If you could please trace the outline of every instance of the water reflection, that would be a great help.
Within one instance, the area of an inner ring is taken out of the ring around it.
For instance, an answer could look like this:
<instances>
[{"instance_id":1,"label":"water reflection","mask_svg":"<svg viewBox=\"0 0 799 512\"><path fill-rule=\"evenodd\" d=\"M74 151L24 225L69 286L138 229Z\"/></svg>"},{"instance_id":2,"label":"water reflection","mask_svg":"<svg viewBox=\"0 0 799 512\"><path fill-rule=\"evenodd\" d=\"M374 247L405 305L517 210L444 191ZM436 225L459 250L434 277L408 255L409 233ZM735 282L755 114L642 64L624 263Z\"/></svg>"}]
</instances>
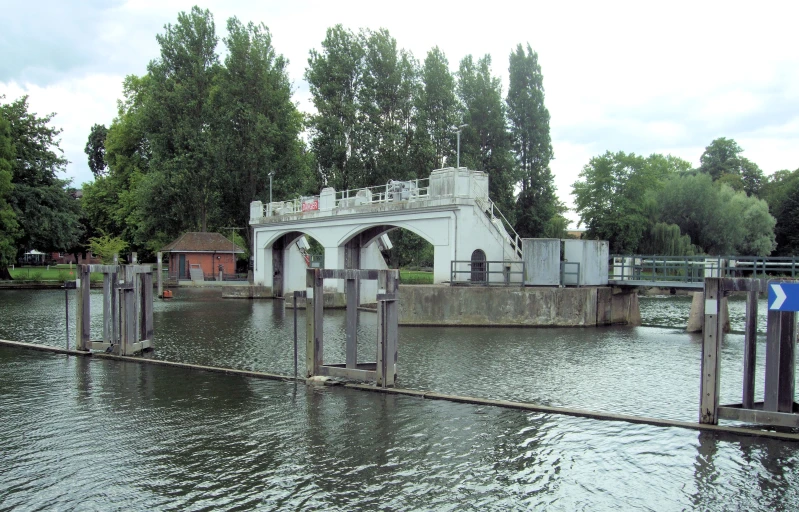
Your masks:
<instances>
[{"instance_id":1,"label":"water reflection","mask_svg":"<svg viewBox=\"0 0 799 512\"><path fill-rule=\"evenodd\" d=\"M331 388L316 388L172 368L42 354L0 347L0 395L3 405L4 435L0 437L0 503L10 509L314 509L575 510L655 509L660 510L796 510L799 464L795 445L778 441L698 434L691 431L573 418Z\"/></svg>"}]
</instances>

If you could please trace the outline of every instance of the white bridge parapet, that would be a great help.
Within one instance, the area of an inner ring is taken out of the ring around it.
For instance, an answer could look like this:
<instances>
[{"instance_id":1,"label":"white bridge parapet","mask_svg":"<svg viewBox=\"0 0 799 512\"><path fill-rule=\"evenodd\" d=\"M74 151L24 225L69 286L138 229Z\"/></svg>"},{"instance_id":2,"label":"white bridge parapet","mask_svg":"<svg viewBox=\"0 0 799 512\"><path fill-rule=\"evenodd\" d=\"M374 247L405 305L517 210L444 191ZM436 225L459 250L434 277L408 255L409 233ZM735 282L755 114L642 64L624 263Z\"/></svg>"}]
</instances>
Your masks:
<instances>
[{"instance_id":1,"label":"white bridge parapet","mask_svg":"<svg viewBox=\"0 0 799 512\"><path fill-rule=\"evenodd\" d=\"M273 288L273 294L279 296L290 291L304 289L305 274L293 260L292 245L303 235L311 236L325 247L325 269L359 268L369 260L371 268L383 268L375 259L382 257L375 241L391 229L404 228L422 237L434 246L434 283L449 282L452 260L472 260L473 252L480 250L486 260L521 260L521 240L488 196L488 174L460 167L433 170L429 178L406 181L390 181L387 185L342 191L324 187L319 195L269 203L251 202L250 224L253 228L254 279L255 284Z\"/></svg>"}]
</instances>

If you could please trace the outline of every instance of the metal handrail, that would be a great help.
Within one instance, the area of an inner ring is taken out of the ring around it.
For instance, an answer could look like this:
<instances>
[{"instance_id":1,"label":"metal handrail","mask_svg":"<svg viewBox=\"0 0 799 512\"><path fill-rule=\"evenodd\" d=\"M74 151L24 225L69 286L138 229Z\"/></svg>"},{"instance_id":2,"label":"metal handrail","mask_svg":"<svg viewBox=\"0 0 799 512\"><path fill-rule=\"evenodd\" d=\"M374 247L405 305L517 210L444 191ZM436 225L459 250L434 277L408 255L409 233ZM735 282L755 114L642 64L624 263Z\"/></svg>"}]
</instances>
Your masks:
<instances>
[{"instance_id":1,"label":"metal handrail","mask_svg":"<svg viewBox=\"0 0 799 512\"><path fill-rule=\"evenodd\" d=\"M460 285L464 284L488 286L493 285L501 285L508 286L512 285L523 286L525 273L525 262L514 260L487 260L483 261L469 260L452 260L450 271L450 285ZM465 270L458 270L458 264L471 266L473 267ZM485 264L484 268L475 270L473 264ZM501 270L491 270L492 265L496 266L497 264L501 264ZM502 275L502 280L491 280L491 276ZM467 279L457 279L460 274L466 274L470 277ZM484 278L482 279L472 280L471 277L475 274ZM512 270L515 268L521 267L521 270ZM520 277L517 281L516 276Z\"/></svg>"},{"instance_id":2,"label":"metal handrail","mask_svg":"<svg viewBox=\"0 0 799 512\"><path fill-rule=\"evenodd\" d=\"M487 201L487 207L482 207L487 213L490 209L490 218L499 218L509 235L512 235L512 239L509 242L514 250L517 257L522 258L522 253L521 238L511 224L489 196L487 191L482 188L472 179L471 184L476 201L478 204L483 201ZM494 211L499 214L499 217L494 216Z\"/></svg>"},{"instance_id":3,"label":"metal handrail","mask_svg":"<svg viewBox=\"0 0 799 512\"><path fill-rule=\"evenodd\" d=\"M739 277L745 274L790 274L790 278L796 278L799 273L799 260L796 256L788 257L724 256L682 256L642 255L612 255L609 261L610 279L617 281L630 281L635 280L681 282L693 283L703 281L705 277Z\"/></svg>"}]
</instances>

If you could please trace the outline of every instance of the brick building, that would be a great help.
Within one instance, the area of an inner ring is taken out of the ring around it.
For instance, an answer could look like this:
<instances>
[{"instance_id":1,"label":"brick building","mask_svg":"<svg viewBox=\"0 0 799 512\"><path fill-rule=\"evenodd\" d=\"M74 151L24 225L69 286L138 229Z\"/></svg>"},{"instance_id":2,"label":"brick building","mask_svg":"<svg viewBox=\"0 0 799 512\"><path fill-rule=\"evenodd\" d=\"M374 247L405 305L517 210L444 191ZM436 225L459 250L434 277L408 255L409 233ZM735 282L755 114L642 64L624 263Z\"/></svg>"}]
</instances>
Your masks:
<instances>
[{"instance_id":1,"label":"brick building","mask_svg":"<svg viewBox=\"0 0 799 512\"><path fill-rule=\"evenodd\" d=\"M163 248L161 252L169 254L169 278L178 280L218 278L220 270L226 275L231 275L235 274L236 255L246 253L243 249L219 233L197 232L187 232ZM200 271L204 277L199 277Z\"/></svg>"}]
</instances>

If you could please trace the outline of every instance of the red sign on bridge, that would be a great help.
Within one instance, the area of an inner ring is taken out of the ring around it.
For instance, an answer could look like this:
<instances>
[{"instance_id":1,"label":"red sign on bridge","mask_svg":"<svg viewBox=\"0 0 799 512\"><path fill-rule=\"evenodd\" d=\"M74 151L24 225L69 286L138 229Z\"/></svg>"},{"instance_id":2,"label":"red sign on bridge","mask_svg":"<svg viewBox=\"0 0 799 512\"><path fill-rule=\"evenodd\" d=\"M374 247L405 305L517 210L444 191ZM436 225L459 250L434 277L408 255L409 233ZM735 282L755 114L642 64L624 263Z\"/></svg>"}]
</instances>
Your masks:
<instances>
[{"instance_id":1,"label":"red sign on bridge","mask_svg":"<svg viewBox=\"0 0 799 512\"><path fill-rule=\"evenodd\" d=\"M302 204L302 212L312 211L317 210L319 210L319 202L318 198L314 198L313 200L308 201L304 201Z\"/></svg>"}]
</instances>

